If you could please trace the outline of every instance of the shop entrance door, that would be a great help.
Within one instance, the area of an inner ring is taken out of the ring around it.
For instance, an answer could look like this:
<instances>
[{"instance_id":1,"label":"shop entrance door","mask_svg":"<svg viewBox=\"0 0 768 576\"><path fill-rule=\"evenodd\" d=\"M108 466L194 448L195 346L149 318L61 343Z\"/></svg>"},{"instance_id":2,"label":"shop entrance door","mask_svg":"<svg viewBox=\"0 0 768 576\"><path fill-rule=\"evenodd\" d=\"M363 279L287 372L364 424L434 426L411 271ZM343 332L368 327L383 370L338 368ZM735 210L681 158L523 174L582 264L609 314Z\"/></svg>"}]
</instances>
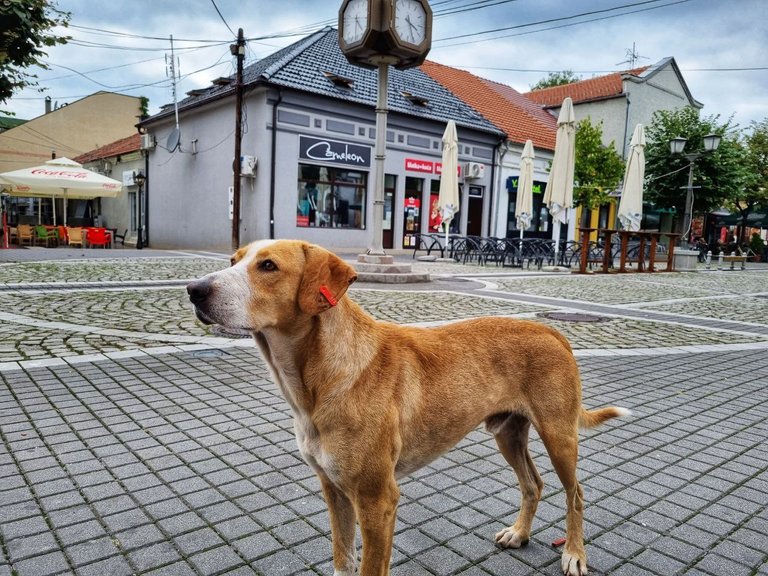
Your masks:
<instances>
[{"instance_id":1,"label":"shop entrance door","mask_svg":"<svg viewBox=\"0 0 768 576\"><path fill-rule=\"evenodd\" d=\"M411 177L406 177L405 185L404 208L403 233L403 248L408 248L416 245L416 234L421 233L421 205L423 193L424 181L425 180Z\"/></svg>"},{"instance_id":2,"label":"shop entrance door","mask_svg":"<svg viewBox=\"0 0 768 576\"><path fill-rule=\"evenodd\" d=\"M469 186L468 200L467 225L466 234L469 236L482 236L483 197L483 188L479 186Z\"/></svg>"},{"instance_id":3,"label":"shop entrance door","mask_svg":"<svg viewBox=\"0 0 768 576\"><path fill-rule=\"evenodd\" d=\"M392 249L394 246L394 232L393 228L394 222L393 214L394 202L394 198L396 186L396 175L387 174L385 177L383 229L382 230L382 247L385 249Z\"/></svg>"}]
</instances>

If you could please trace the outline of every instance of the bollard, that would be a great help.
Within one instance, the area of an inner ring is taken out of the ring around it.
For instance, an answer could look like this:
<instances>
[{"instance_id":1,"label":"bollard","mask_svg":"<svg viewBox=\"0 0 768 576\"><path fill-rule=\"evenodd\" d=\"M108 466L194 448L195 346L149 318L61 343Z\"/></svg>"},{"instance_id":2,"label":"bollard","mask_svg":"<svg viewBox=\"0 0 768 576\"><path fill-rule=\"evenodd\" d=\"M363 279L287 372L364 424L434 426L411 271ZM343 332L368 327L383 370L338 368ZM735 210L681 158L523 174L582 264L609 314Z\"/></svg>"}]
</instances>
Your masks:
<instances>
[{"instance_id":1,"label":"bollard","mask_svg":"<svg viewBox=\"0 0 768 576\"><path fill-rule=\"evenodd\" d=\"M706 255L706 269L709 270L711 269L712 252L709 250Z\"/></svg>"},{"instance_id":2,"label":"bollard","mask_svg":"<svg viewBox=\"0 0 768 576\"><path fill-rule=\"evenodd\" d=\"M723 267L723 253L721 250L718 255L718 270L722 271Z\"/></svg>"}]
</instances>

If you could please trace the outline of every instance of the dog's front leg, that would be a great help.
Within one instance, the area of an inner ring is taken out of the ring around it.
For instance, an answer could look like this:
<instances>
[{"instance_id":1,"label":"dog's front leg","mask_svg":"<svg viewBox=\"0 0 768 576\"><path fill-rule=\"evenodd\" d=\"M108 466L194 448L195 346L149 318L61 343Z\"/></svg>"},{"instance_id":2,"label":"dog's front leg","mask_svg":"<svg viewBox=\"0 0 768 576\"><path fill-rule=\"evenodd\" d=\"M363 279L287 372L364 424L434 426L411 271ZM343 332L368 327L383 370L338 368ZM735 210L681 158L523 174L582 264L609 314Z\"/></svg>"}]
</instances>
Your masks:
<instances>
[{"instance_id":1,"label":"dog's front leg","mask_svg":"<svg viewBox=\"0 0 768 576\"><path fill-rule=\"evenodd\" d=\"M360 576L389 576L389 569L397 507L400 492L393 476L383 480L375 486L367 486L364 492L358 492L355 502L355 509L361 529L363 543Z\"/></svg>"},{"instance_id":2,"label":"dog's front leg","mask_svg":"<svg viewBox=\"0 0 768 576\"><path fill-rule=\"evenodd\" d=\"M349 498L334 485L323 473L318 474L329 512L332 536L334 567L334 576L354 576L357 572L357 557L355 543L355 514L353 505Z\"/></svg>"}]
</instances>

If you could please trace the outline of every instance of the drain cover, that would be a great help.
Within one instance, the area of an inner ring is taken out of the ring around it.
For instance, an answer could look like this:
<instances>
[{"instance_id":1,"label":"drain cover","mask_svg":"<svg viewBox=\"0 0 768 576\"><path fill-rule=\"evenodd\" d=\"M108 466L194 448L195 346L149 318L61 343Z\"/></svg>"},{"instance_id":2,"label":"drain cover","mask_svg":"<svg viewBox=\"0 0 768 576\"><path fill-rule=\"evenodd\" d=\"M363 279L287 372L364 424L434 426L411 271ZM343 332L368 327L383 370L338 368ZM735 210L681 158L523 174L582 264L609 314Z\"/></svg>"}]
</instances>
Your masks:
<instances>
[{"instance_id":1,"label":"drain cover","mask_svg":"<svg viewBox=\"0 0 768 576\"><path fill-rule=\"evenodd\" d=\"M215 335L230 338L248 338L252 336L252 333L248 330L232 328L225 328L217 325L213 326L211 330Z\"/></svg>"},{"instance_id":2,"label":"drain cover","mask_svg":"<svg viewBox=\"0 0 768 576\"><path fill-rule=\"evenodd\" d=\"M541 313L540 316L552 320L570 322L598 322L607 321L609 318L587 314L561 312L549 312L545 313Z\"/></svg>"}]
</instances>

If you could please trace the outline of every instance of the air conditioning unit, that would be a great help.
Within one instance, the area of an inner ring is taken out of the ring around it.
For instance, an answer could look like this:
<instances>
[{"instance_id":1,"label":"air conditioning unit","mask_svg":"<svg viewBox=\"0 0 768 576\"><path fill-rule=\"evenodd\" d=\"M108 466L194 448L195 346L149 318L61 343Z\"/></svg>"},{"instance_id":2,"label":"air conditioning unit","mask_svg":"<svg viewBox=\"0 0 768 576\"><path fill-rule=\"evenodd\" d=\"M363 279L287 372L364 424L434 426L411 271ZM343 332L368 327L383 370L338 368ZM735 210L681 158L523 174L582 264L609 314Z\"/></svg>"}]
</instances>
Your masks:
<instances>
[{"instance_id":1,"label":"air conditioning unit","mask_svg":"<svg viewBox=\"0 0 768 576\"><path fill-rule=\"evenodd\" d=\"M156 144L155 140L152 134L141 134L141 141L140 146L141 150L146 150L154 148Z\"/></svg>"},{"instance_id":2,"label":"air conditioning unit","mask_svg":"<svg viewBox=\"0 0 768 576\"><path fill-rule=\"evenodd\" d=\"M256 173L257 161L257 156L243 155L241 158L241 176L250 177L255 177Z\"/></svg>"},{"instance_id":3,"label":"air conditioning unit","mask_svg":"<svg viewBox=\"0 0 768 576\"><path fill-rule=\"evenodd\" d=\"M469 179L476 179L483 178L485 173L485 165L481 163L475 162L468 162L464 167L463 174L464 178Z\"/></svg>"}]
</instances>

